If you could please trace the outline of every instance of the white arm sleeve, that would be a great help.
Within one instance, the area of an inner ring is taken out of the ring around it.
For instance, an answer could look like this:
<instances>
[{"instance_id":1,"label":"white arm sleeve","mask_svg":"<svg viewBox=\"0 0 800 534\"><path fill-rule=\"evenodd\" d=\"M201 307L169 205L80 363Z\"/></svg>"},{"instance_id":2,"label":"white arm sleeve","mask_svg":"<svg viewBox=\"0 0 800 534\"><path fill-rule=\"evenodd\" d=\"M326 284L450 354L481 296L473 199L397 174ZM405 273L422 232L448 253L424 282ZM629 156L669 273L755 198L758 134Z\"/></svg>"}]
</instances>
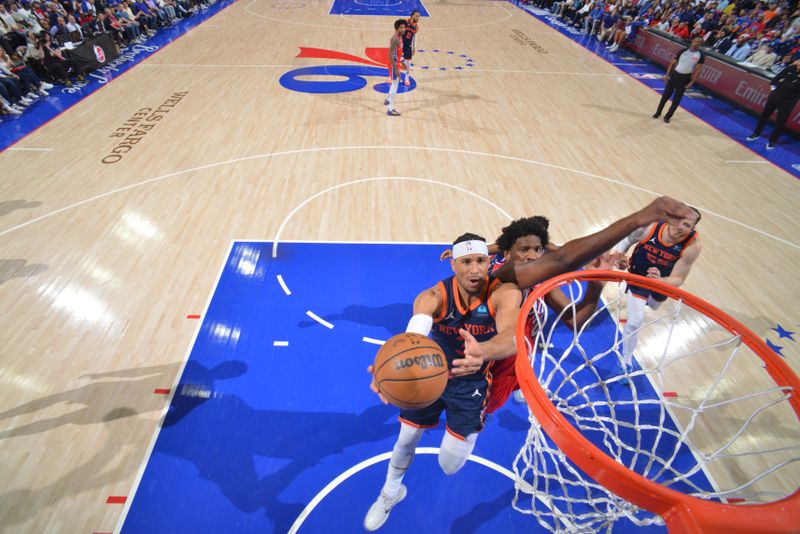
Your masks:
<instances>
[{"instance_id":1,"label":"white arm sleeve","mask_svg":"<svg viewBox=\"0 0 800 534\"><path fill-rule=\"evenodd\" d=\"M415 314L409 321L406 332L417 333L426 336L430 333L434 319L430 315L422 314Z\"/></svg>"},{"instance_id":2,"label":"white arm sleeve","mask_svg":"<svg viewBox=\"0 0 800 534\"><path fill-rule=\"evenodd\" d=\"M637 243L644 235L646 229L645 227L639 228L630 234L618 243L612 250L616 252L626 253L629 248L633 245Z\"/></svg>"}]
</instances>

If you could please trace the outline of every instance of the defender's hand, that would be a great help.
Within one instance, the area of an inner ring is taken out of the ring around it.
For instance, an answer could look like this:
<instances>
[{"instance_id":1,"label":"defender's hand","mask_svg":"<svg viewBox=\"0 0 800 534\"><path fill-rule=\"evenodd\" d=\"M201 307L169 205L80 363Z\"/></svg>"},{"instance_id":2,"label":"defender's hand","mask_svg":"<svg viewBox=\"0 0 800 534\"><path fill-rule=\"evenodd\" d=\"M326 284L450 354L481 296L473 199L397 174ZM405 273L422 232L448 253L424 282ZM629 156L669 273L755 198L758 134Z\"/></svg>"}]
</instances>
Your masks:
<instances>
[{"instance_id":1,"label":"defender's hand","mask_svg":"<svg viewBox=\"0 0 800 534\"><path fill-rule=\"evenodd\" d=\"M681 219L690 217L692 212L684 203L666 196L662 196L652 202L638 213L641 218L641 224L638 226L644 226L654 222Z\"/></svg>"}]
</instances>

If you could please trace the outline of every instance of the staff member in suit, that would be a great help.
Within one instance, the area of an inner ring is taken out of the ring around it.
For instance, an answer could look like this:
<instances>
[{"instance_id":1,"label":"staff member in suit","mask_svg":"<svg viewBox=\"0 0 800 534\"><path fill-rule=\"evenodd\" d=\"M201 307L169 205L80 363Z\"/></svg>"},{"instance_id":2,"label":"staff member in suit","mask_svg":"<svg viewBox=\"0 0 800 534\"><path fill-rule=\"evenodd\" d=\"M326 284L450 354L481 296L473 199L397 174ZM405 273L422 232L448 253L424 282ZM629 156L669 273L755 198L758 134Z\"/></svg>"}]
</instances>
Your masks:
<instances>
[{"instance_id":1,"label":"staff member in suit","mask_svg":"<svg viewBox=\"0 0 800 534\"><path fill-rule=\"evenodd\" d=\"M783 130L786 122L792 110L800 99L800 58L782 70L775 76L771 82L772 91L767 100L765 106L754 131L747 139L747 141L754 141L759 138L763 129L773 112L777 111L774 129L766 146L767 150L774 150L776 142Z\"/></svg>"},{"instance_id":2,"label":"staff member in suit","mask_svg":"<svg viewBox=\"0 0 800 534\"><path fill-rule=\"evenodd\" d=\"M666 85L663 94L653 118L658 119L668 99L674 94L671 106L663 119L665 123L669 123L679 105L685 90L691 88L698 77L705 59L705 55L700 49L703 40L698 37L693 39L689 48L685 48L677 53L670 63L664 78Z\"/></svg>"}]
</instances>

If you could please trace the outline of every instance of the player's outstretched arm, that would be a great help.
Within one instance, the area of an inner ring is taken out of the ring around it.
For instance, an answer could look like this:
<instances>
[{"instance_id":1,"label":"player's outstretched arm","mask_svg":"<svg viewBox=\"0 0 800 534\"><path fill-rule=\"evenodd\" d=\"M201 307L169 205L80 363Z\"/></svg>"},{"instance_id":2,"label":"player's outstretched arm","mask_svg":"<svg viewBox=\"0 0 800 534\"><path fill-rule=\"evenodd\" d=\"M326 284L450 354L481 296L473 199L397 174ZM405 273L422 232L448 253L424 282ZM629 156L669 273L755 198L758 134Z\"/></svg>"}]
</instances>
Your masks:
<instances>
[{"instance_id":1,"label":"player's outstretched arm","mask_svg":"<svg viewBox=\"0 0 800 534\"><path fill-rule=\"evenodd\" d=\"M545 296L546 303L557 315L561 315L561 321L571 328L580 328L596 310L605 282L591 281L587 283L585 293L581 301L572 306L572 299L560 289L556 288ZM613 252L608 252L593 260L587 269L601 269L606 270L613 269L619 261L619 253ZM560 314L566 308L570 308L563 315Z\"/></svg>"},{"instance_id":2,"label":"player's outstretched arm","mask_svg":"<svg viewBox=\"0 0 800 534\"><path fill-rule=\"evenodd\" d=\"M430 318L427 320L428 332L430 329L430 324L432 324L432 318L439 314L443 303L443 299L439 289L439 285L421 292L415 299L413 308L414 314L406 330L408 332L417 330L414 326L420 323L418 316L425 316ZM371 376L370 388L376 393L384 404L388 404L388 401L381 395L374 379L373 367L371 364L366 370Z\"/></svg>"},{"instance_id":3,"label":"player's outstretched arm","mask_svg":"<svg viewBox=\"0 0 800 534\"><path fill-rule=\"evenodd\" d=\"M692 212L684 203L668 197L660 197L641 210L613 223L608 227L591 235L570 241L554 252L544 255L536 261L523 263L510 262L494 273L497 278L504 282L514 282L520 287L533 286L554 276L577 269L611 248L623 238L638 228L657 221L689 217Z\"/></svg>"},{"instance_id":4,"label":"player's outstretched arm","mask_svg":"<svg viewBox=\"0 0 800 534\"><path fill-rule=\"evenodd\" d=\"M495 321L497 329L497 335L484 342L479 342L465 329L460 330L460 335L465 340L464 358L453 361L451 372L453 376L461 376L477 372L486 361L503 359L510 356L516 352L516 348L514 336L517 317L522 298L518 287L513 284L502 284L491 296L495 311Z\"/></svg>"}]
</instances>

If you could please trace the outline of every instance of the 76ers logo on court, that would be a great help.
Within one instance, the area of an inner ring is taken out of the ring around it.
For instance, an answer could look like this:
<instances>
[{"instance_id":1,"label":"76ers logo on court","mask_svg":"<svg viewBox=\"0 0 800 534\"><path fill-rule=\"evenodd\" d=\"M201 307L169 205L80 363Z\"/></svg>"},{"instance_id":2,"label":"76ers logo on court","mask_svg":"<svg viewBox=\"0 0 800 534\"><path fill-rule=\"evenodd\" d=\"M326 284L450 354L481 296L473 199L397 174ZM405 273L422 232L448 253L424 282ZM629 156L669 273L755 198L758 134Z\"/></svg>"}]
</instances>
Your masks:
<instances>
[{"instance_id":1,"label":"76ers logo on court","mask_svg":"<svg viewBox=\"0 0 800 534\"><path fill-rule=\"evenodd\" d=\"M94 53L96 58L99 63L105 63L106 58L103 49L99 46L95 45L93 48Z\"/></svg>"},{"instance_id":2,"label":"76ers logo on court","mask_svg":"<svg viewBox=\"0 0 800 534\"><path fill-rule=\"evenodd\" d=\"M387 81L389 76L388 65L388 48L365 48L366 59L349 54L332 50L314 48L300 47L300 52L296 57L300 58L331 59L356 62L368 66L354 65L323 65L299 68L288 72L282 75L279 82L284 88L297 92L321 94L350 92L362 89L368 84L367 78L372 77L382 78ZM390 84L384 81L373 86L374 90L381 93L388 93ZM410 86L400 85L397 92L403 93L415 89L416 83L414 79L410 78ZM328 77L332 80L318 79L321 77Z\"/></svg>"}]
</instances>

